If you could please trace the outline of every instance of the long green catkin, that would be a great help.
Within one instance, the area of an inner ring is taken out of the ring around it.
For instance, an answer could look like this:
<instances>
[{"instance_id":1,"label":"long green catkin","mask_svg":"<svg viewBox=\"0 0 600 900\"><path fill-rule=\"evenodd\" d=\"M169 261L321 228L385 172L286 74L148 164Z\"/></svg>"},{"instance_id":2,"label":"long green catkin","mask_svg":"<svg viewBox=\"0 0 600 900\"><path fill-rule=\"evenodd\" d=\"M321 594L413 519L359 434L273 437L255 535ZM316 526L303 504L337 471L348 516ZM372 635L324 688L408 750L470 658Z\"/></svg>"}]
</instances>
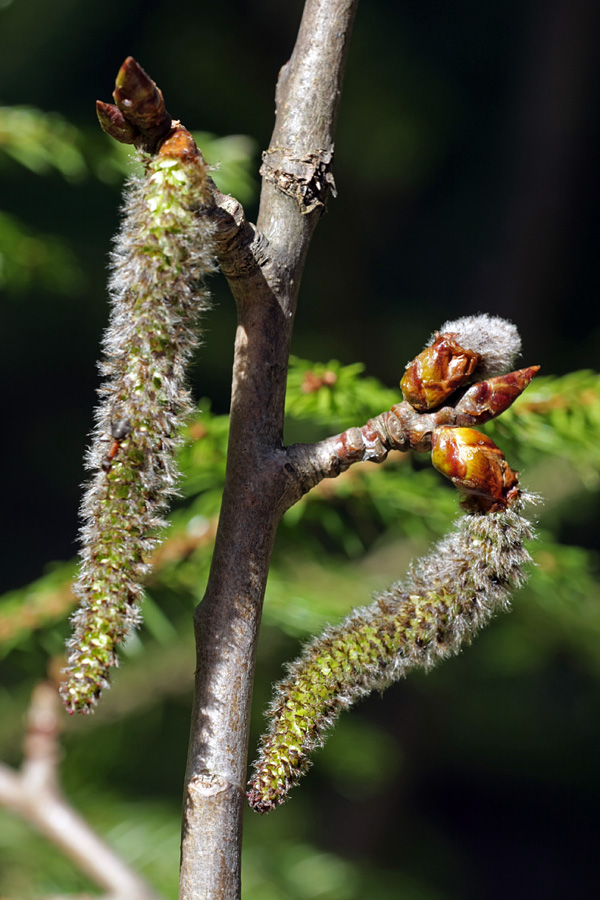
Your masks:
<instances>
[{"instance_id":1,"label":"long green catkin","mask_svg":"<svg viewBox=\"0 0 600 900\"><path fill-rule=\"evenodd\" d=\"M185 384L185 368L198 341L197 328L201 314L209 308L209 297L204 285L205 276L214 270L210 183L206 165L199 153L180 153L176 146L171 156L167 148L145 162L145 176L131 181L125 196L123 225L115 240L110 283L112 314L104 339L103 383L92 444L87 454L87 466L94 472L82 501L81 566L74 590L81 604L73 617L65 681L60 689L68 711L90 712L109 681L110 668L118 664L116 648L140 621L139 605L143 594L142 580L149 570L148 560L164 522L162 516L179 478L174 454L181 443L181 427L191 409L191 398Z\"/></svg>"},{"instance_id":2,"label":"long green catkin","mask_svg":"<svg viewBox=\"0 0 600 900\"><path fill-rule=\"evenodd\" d=\"M269 727L261 742L248 792L249 803L257 812L266 813L284 801L310 765L309 753L324 743L326 735L340 713L371 692L384 689L416 666L427 669L456 652L497 612L507 609L509 592L525 580L524 566L531 560L523 542L532 537L531 524L521 515L522 499L511 508L492 513L475 513L463 516L452 533L445 537L427 557L417 563L406 581L394 584L370 605L356 610L337 626L328 627L321 636L308 643L300 657L290 665L283 681L275 689L275 696L267 713Z\"/></svg>"}]
</instances>

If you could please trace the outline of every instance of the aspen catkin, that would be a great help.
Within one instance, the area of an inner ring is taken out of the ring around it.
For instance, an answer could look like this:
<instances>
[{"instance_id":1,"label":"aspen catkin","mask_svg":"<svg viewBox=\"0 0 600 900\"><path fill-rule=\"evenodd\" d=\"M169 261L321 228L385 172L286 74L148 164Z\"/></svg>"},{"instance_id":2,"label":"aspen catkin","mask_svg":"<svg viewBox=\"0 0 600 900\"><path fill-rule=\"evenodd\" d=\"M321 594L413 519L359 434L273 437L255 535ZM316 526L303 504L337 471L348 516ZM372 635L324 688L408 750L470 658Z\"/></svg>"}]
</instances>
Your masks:
<instances>
[{"instance_id":1,"label":"aspen catkin","mask_svg":"<svg viewBox=\"0 0 600 900\"><path fill-rule=\"evenodd\" d=\"M257 812L266 813L281 803L311 765L309 754L322 743L340 713L374 690L382 690L416 667L429 669L439 661L458 652L495 613L507 609L510 590L525 581L524 566L531 560L523 542L532 536L530 523L521 514L521 500L511 508L491 513L478 513L462 516L453 532L444 538L426 558L417 563L406 582L398 582L377 597L370 606L357 609L340 624L329 628L306 646L301 656L289 666L286 678L275 688L275 695L267 714L269 728L262 739L248 792L249 803Z\"/></svg>"},{"instance_id":2,"label":"aspen catkin","mask_svg":"<svg viewBox=\"0 0 600 900\"><path fill-rule=\"evenodd\" d=\"M86 463L93 472L82 503L83 526L80 573L74 588L81 604L73 617L65 681L60 689L68 711L90 712L104 687L108 686L110 667L117 665L116 648L138 623L143 579L149 569L148 560L163 523L162 515L179 479L174 455L181 442L181 427L192 406L185 382L185 368L198 341L197 328L200 315L210 306L203 278L214 269L212 246L213 225L208 214L213 200L206 166L188 133L181 129L165 142L157 156L146 158L144 177L132 180L126 194L122 228L115 241L110 284L112 313L104 341L105 358L100 367L106 379L99 392L103 401L96 412L96 425Z\"/></svg>"}]
</instances>

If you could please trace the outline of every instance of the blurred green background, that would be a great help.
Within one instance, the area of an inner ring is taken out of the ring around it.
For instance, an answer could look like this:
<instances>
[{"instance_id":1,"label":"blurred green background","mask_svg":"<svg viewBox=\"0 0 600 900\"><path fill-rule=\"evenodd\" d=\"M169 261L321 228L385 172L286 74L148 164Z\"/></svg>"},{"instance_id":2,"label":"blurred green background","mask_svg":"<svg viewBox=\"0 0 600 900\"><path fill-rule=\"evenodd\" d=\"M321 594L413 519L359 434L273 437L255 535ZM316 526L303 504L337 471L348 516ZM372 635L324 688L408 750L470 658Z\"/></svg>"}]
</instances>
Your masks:
<instances>
[{"instance_id":1,"label":"blurred green background","mask_svg":"<svg viewBox=\"0 0 600 900\"><path fill-rule=\"evenodd\" d=\"M334 170L339 194L317 230L304 279L293 349L287 440L307 440L356 423L399 399L397 384L405 363L446 318L481 311L512 317L524 337L523 364L540 363L545 376L598 367L597 149L600 7L594 0L495 0L429 4L372 0L359 8L338 129ZM597 578L600 393L598 377L585 373L534 384L514 411L488 430L532 488L545 494L534 575L509 616L497 621L465 653L430 674L413 677L343 718L306 780L282 809L263 819L248 813L244 899L425 900L594 896L599 797L600 591ZM115 75L126 54L133 54L162 87L169 111L203 133L199 142L220 168L216 175L255 215L260 151L267 146L273 122L275 80L292 47L302 3L253 0L176 9L164 1L83 4L74 0L0 0L0 267L3 406L3 558L0 609L0 759L18 765L22 718L32 686L62 650L69 600L67 581L75 545L83 453L92 421L99 341L107 319L106 268L129 152L106 141L95 123L94 99L110 100ZM187 741L193 656L189 613L202 594L223 471L235 312L223 281L214 279L215 306L192 378L202 409L183 460L187 478L164 557L149 588L145 627L130 644L117 681L94 718L67 723L63 777L69 796L97 828L168 897L176 897L179 807ZM254 728L257 736L271 685L303 639L402 575L409 561L449 527L457 501L421 456L361 470L326 486L288 515L278 538L261 639ZM70 864L19 820L0 810L0 896L26 898L90 888ZM308 395L301 390L306 372L335 371L336 382ZM359 359L377 382L348 367Z\"/></svg>"}]
</instances>

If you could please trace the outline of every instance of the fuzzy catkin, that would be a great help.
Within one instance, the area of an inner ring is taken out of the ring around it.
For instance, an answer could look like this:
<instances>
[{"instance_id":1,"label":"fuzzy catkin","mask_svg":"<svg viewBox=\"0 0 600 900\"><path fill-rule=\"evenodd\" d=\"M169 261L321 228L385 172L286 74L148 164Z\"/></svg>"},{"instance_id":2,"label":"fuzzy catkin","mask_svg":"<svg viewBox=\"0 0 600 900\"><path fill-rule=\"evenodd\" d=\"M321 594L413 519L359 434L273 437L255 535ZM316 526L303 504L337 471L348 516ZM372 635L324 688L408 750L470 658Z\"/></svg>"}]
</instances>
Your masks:
<instances>
[{"instance_id":1,"label":"fuzzy catkin","mask_svg":"<svg viewBox=\"0 0 600 900\"><path fill-rule=\"evenodd\" d=\"M329 628L306 646L301 656L288 667L287 677L275 688L275 697L268 711L269 728L262 739L248 794L250 805L260 813L268 812L282 802L311 764L308 754L323 744L327 733L340 713L374 690L384 689L414 667L429 669L437 662L457 652L496 612L507 609L509 592L525 580L524 567L531 559L523 543L532 536L530 523L521 514L521 503L501 512L469 514L460 519L454 531L444 538L427 557L416 564L406 582L393 584L369 606L357 609L340 624Z\"/></svg>"},{"instance_id":2,"label":"fuzzy catkin","mask_svg":"<svg viewBox=\"0 0 600 900\"><path fill-rule=\"evenodd\" d=\"M479 314L446 321L441 327L439 333L453 333L461 347L480 353L481 359L475 371L477 378L486 379L501 375L511 370L521 351L521 340L517 327L506 319L486 314ZM428 346L434 342L437 333L433 333L428 342Z\"/></svg>"},{"instance_id":3,"label":"fuzzy catkin","mask_svg":"<svg viewBox=\"0 0 600 900\"><path fill-rule=\"evenodd\" d=\"M126 193L122 229L115 240L110 283L112 314L103 342L105 357L99 368L106 379L100 390L101 403L96 412L96 425L86 463L94 472L82 501L81 564L74 591L81 603L72 620L73 630L61 693L68 711L89 712L108 683L110 667L117 665L116 647L140 621L139 605L143 595L142 580L149 570L148 560L163 522L162 515L179 478L174 454L181 443L181 427L192 406L185 384L185 368L197 343L197 327L200 315L210 306L203 278L213 270L213 224L208 214L212 196L205 163L200 155L188 158L160 155L147 160L144 177L132 180Z\"/></svg>"}]
</instances>

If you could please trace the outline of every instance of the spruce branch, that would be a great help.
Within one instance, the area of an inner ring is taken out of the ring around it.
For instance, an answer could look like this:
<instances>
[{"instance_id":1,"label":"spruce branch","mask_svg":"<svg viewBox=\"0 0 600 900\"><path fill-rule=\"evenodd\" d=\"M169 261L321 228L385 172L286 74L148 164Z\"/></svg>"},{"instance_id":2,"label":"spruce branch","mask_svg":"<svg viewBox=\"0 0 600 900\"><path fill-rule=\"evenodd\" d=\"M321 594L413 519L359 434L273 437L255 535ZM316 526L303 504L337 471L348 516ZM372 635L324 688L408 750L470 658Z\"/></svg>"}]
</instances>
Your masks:
<instances>
[{"instance_id":1,"label":"spruce branch","mask_svg":"<svg viewBox=\"0 0 600 900\"><path fill-rule=\"evenodd\" d=\"M213 251L212 188L207 168L189 133L177 123L164 135L165 116L161 93L137 64L129 58L118 75L116 96L124 115L147 136L160 131L163 139L154 156L145 158L144 177L131 181L126 191L123 224L115 242L110 285L113 311L104 340L105 357L100 368L106 379L99 392L103 401L96 412L96 426L86 462L94 474L84 495L81 564L74 590L81 604L74 615L66 673L61 692L68 711L90 712L109 680L110 669L117 664L116 648L139 622L143 580L149 570L149 558L164 522L162 516L179 478L174 455L182 442L181 428L193 406L185 382L185 369L198 342L197 329L201 315L210 306L204 278L214 270Z\"/></svg>"}]
</instances>

